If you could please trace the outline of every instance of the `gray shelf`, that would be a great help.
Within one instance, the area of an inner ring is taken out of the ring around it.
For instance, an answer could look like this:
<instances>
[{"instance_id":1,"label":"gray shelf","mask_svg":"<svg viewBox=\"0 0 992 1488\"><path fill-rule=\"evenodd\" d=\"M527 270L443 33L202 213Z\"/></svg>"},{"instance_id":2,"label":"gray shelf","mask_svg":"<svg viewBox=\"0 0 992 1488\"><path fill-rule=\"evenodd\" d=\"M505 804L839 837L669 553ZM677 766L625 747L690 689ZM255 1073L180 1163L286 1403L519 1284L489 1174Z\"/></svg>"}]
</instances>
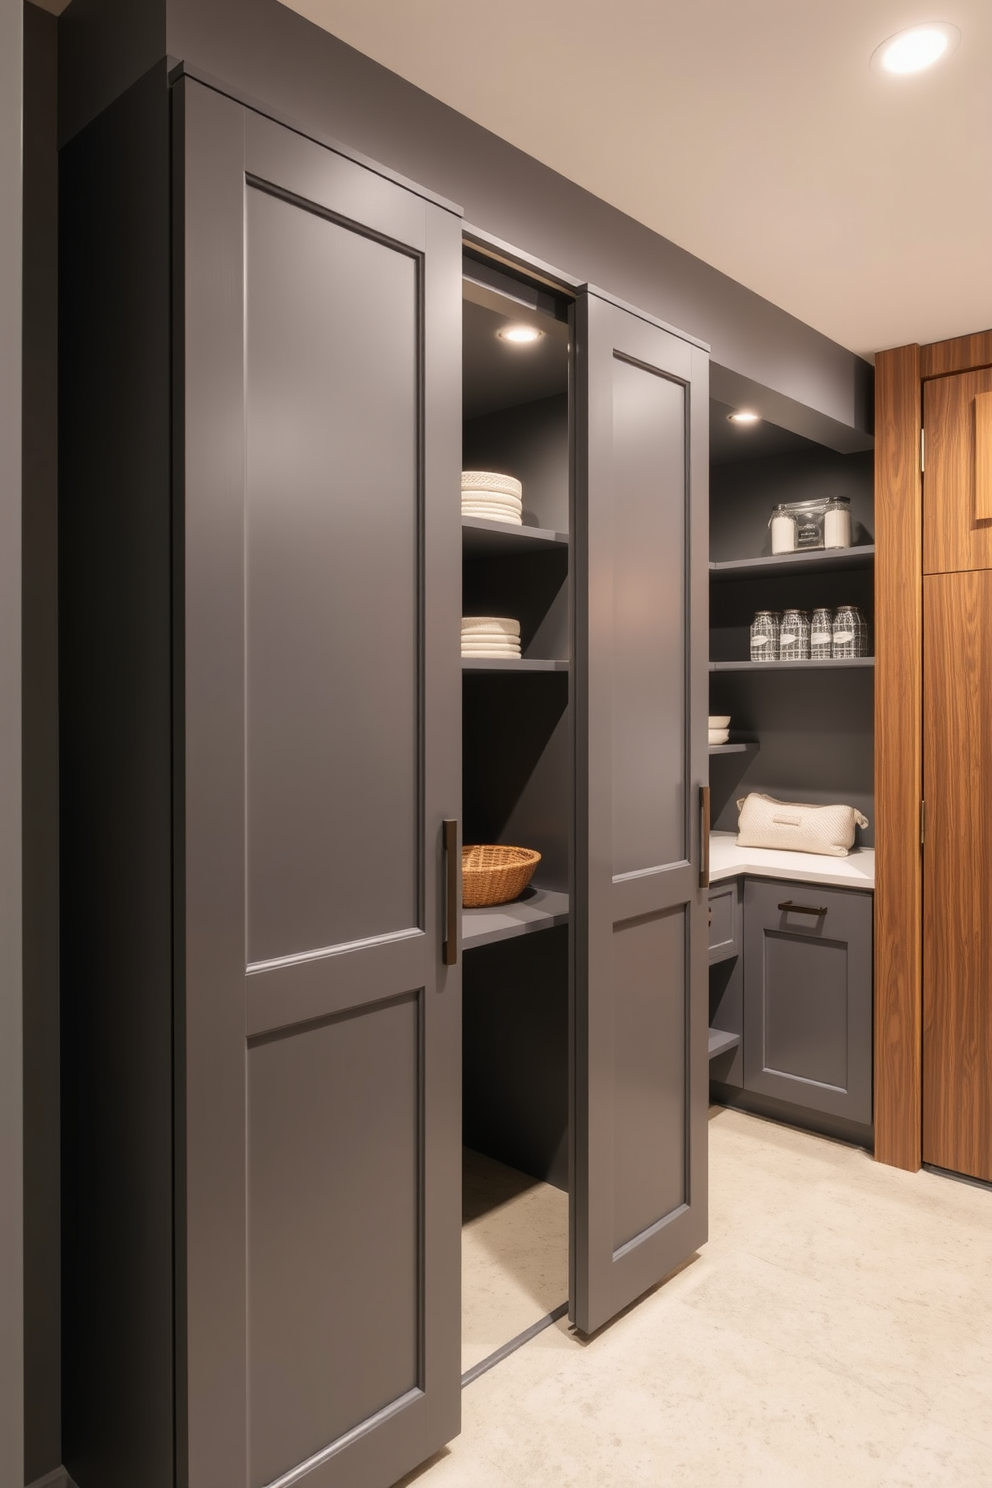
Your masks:
<instances>
[{"instance_id":1,"label":"gray shelf","mask_svg":"<svg viewBox=\"0 0 992 1488\"><path fill-rule=\"evenodd\" d=\"M710 1059L736 1048L741 1044L741 1035L729 1033L714 1029L708 1029L708 1055Z\"/></svg>"},{"instance_id":2,"label":"gray shelf","mask_svg":"<svg viewBox=\"0 0 992 1488\"><path fill-rule=\"evenodd\" d=\"M463 672L567 672L569 668L569 662L562 660L483 658L472 658L462 657Z\"/></svg>"},{"instance_id":3,"label":"gray shelf","mask_svg":"<svg viewBox=\"0 0 992 1488\"><path fill-rule=\"evenodd\" d=\"M874 564L875 545L863 545L846 549L817 549L789 554L710 563L710 579L717 581L783 576L793 571L805 573L830 573L870 568Z\"/></svg>"},{"instance_id":4,"label":"gray shelf","mask_svg":"<svg viewBox=\"0 0 992 1488\"><path fill-rule=\"evenodd\" d=\"M567 893L530 887L522 898L507 904L483 908L462 909L462 946L465 951L567 923L569 914L569 899Z\"/></svg>"},{"instance_id":5,"label":"gray shelf","mask_svg":"<svg viewBox=\"0 0 992 1488\"><path fill-rule=\"evenodd\" d=\"M761 672L770 673L800 670L853 669L874 668L876 658L872 657L805 660L798 661L772 662L732 661L710 662L709 666L710 672Z\"/></svg>"},{"instance_id":6,"label":"gray shelf","mask_svg":"<svg viewBox=\"0 0 992 1488\"><path fill-rule=\"evenodd\" d=\"M718 746L709 746L709 755L719 755L757 752L759 746L757 742L740 742L738 743L730 743Z\"/></svg>"},{"instance_id":7,"label":"gray shelf","mask_svg":"<svg viewBox=\"0 0 992 1488\"><path fill-rule=\"evenodd\" d=\"M469 559L500 557L540 551L549 551L568 547L568 535L550 530L481 519L462 517L463 557Z\"/></svg>"}]
</instances>

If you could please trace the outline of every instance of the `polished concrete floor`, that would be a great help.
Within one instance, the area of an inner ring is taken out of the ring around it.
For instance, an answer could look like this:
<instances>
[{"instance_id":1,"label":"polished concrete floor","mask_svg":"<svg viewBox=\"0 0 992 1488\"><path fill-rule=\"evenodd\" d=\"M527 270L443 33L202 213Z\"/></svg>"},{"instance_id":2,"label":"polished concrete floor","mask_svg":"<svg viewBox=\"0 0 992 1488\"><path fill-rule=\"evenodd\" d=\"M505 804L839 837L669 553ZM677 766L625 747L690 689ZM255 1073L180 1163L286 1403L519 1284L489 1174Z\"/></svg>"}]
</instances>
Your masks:
<instances>
[{"instance_id":1,"label":"polished concrete floor","mask_svg":"<svg viewBox=\"0 0 992 1488\"><path fill-rule=\"evenodd\" d=\"M465 1150L463 1166L462 1304L462 1369L463 1373L560 1306L568 1297L568 1197L563 1191L528 1177L481 1154Z\"/></svg>"},{"instance_id":2,"label":"polished concrete floor","mask_svg":"<svg viewBox=\"0 0 992 1488\"><path fill-rule=\"evenodd\" d=\"M464 1389L462 1436L403 1483L423 1488L762 1488L992 1488L992 1192L924 1173L909 1174L877 1165L859 1151L734 1112L716 1110L711 1117L711 1239L698 1258L591 1340L578 1341L561 1322Z\"/></svg>"}]
</instances>

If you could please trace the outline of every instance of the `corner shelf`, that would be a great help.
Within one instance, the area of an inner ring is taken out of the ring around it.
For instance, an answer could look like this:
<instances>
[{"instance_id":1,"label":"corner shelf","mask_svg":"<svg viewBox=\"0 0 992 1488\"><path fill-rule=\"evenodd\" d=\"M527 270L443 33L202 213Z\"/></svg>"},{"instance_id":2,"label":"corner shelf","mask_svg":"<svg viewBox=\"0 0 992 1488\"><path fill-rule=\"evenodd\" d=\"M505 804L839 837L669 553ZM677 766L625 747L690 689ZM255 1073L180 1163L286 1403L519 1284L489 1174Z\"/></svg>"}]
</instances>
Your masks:
<instances>
[{"instance_id":1,"label":"corner shelf","mask_svg":"<svg viewBox=\"0 0 992 1488\"><path fill-rule=\"evenodd\" d=\"M711 1060L721 1054L737 1048L741 1043L741 1035L730 1033L710 1028L708 1032L708 1056Z\"/></svg>"},{"instance_id":2,"label":"corner shelf","mask_svg":"<svg viewBox=\"0 0 992 1488\"><path fill-rule=\"evenodd\" d=\"M875 668L875 656L866 657L818 659L778 662L724 661L708 663L710 672L764 672L768 673L815 669L852 669Z\"/></svg>"},{"instance_id":3,"label":"corner shelf","mask_svg":"<svg viewBox=\"0 0 992 1488\"><path fill-rule=\"evenodd\" d=\"M569 668L569 661L559 660L492 658L474 658L462 657L462 672L504 672L509 673L532 672L567 672Z\"/></svg>"},{"instance_id":4,"label":"corner shelf","mask_svg":"<svg viewBox=\"0 0 992 1488\"><path fill-rule=\"evenodd\" d=\"M567 894L557 891L532 888L525 897L507 904L482 908L462 909L462 946L465 951L567 923L569 915L569 899Z\"/></svg>"},{"instance_id":5,"label":"corner shelf","mask_svg":"<svg viewBox=\"0 0 992 1488\"><path fill-rule=\"evenodd\" d=\"M467 560L509 556L525 553L568 549L568 535L550 530L476 518L462 517L463 558Z\"/></svg>"},{"instance_id":6,"label":"corner shelf","mask_svg":"<svg viewBox=\"0 0 992 1488\"><path fill-rule=\"evenodd\" d=\"M788 554L710 563L710 576L713 581L725 581L786 575L794 571L802 573L828 573L867 569L873 566L875 554L875 545L863 545L844 549L816 549Z\"/></svg>"}]
</instances>

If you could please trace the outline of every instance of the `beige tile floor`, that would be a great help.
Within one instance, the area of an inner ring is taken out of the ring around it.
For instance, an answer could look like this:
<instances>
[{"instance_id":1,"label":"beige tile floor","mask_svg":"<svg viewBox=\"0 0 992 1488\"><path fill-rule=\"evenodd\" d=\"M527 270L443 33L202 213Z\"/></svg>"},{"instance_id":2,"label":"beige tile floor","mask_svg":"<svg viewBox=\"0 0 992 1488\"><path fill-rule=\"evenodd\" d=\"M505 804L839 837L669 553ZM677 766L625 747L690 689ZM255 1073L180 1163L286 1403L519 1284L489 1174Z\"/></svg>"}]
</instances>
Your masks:
<instances>
[{"instance_id":1,"label":"beige tile floor","mask_svg":"<svg viewBox=\"0 0 992 1488\"><path fill-rule=\"evenodd\" d=\"M568 1197L562 1190L532 1179L481 1154L465 1150L463 1168L462 1305L462 1373L568 1300Z\"/></svg>"},{"instance_id":2,"label":"beige tile floor","mask_svg":"<svg viewBox=\"0 0 992 1488\"><path fill-rule=\"evenodd\" d=\"M877 1165L859 1151L731 1111L715 1111L711 1118L711 1240L694 1261L590 1341L577 1341L563 1323L548 1330L464 1390L462 1436L402 1484L426 1488L867 1488L992 1488L992 1193L925 1173L909 1174Z\"/></svg>"}]
</instances>

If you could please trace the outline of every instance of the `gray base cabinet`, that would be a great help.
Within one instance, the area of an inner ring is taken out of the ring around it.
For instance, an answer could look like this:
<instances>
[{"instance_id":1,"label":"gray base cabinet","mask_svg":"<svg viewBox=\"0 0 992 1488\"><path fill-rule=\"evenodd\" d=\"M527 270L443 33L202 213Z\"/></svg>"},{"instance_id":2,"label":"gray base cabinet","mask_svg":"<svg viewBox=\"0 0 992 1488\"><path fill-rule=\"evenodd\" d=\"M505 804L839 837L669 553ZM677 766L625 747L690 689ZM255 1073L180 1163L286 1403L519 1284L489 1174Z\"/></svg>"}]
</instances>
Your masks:
<instances>
[{"instance_id":1,"label":"gray base cabinet","mask_svg":"<svg viewBox=\"0 0 992 1488\"><path fill-rule=\"evenodd\" d=\"M711 1076L723 1098L754 1097L765 1112L799 1120L806 1113L825 1119L815 1123L847 1135L871 1126L872 1111L872 896L867 893L794 882L746 878L740 903L742 955L736 957L728 930L741 885L735 881L712 888L710 1019L712 1028L742 1034L741 1047L717 1054L711 1062Z\"/></svg>"}]
</instances>

